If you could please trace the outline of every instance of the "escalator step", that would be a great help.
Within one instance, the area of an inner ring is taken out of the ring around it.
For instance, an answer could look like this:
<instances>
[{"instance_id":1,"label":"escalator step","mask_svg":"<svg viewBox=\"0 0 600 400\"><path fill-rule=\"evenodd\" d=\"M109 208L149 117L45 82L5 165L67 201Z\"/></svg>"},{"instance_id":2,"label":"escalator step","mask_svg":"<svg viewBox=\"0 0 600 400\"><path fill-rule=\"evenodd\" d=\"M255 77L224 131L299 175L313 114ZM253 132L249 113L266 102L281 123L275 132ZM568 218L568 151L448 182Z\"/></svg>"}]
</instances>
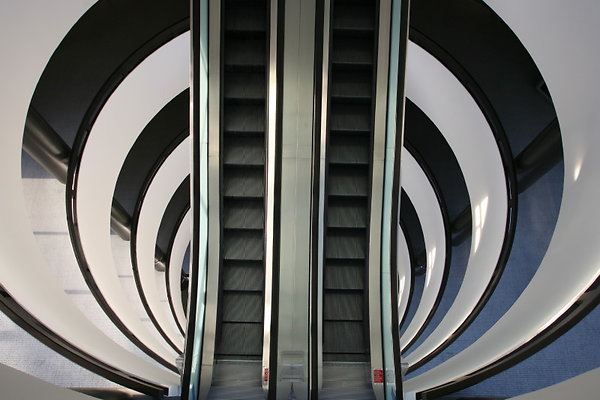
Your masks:
<instances>
[{"instance_id":1,"label":"escalator step","mask_svg":"<svg viewBox=\"0 0 600 400\"><path fill-rule=\"evenodd\" d=\"M253 356L258 357L262 356L262 347L263 325L255 323L227 323L223 322L221 326L220 342L217 344L215 352L217 355L228 356Z\"/></svg>"},{"instance_id":2,"label":"escalator step","mask_svg":"<svg viewBox=\"0 0 600 400\"><path fill-rule=\"evenodd\" d=\"M373 54L374 40L370 37L356 37L351 40L342 36L342 37L335 38L340 35L334 35L334 40L336 40L336 45L332 46L331 62L340 66L348 66L353 69L357 67L372 68L373 64ZM333 77L335 80L335 75Z\"/></svg>"},{"instance_id":3,"label":"escalator step","mask_svg":"<svg viewBox=\"0 0 600 400\"><path fill-rule=\"evenodd\" d=\"M349 354L356 353L367 353L364 337L364 325L362 321L357 322L323 321L323 353Z\"/></svg>"},{"instance_id":4,"label":"escalator step","mask_svg":"<svg viewBox=\"0 0 600 400\"><path fill-rule=\"evenodd\" d=\"M264 196L264 172L262 168L233 167L229 167L224 175L223 190L224 196L238 198L260 198Z\"/></svg>"},{"instance_id":5,"label":"escalator step","mask_svg":"<svg viewBox=\"0 0 600 400\"><path fill-rule=\"evenodd\" d=\"M231 101L232 99L243 100L249 102L263 102L265 98L265 74L260 71L239 71L237 72L226 72L224 79L224 94L225 101Z\"/></svg>"},{"instance_id":6,"label":"escalator step","mask_svg":"<svg viewBox=\"0 0 600 400\"><path fill-rule=\"evenodd\" d=\"M371 108L370 104L349 104L331 103L331 114L330 129L334 131L351 132L371 132Z\"/></svg>"},{"instance_id":7,"label":"escalator step","mask_svg":"<svg viewBox=\"0 0 600 400\"><path fill-rule=\"evenodd\" d=\"M224 292L223 296L222 313L222 319L224 323L237 322L262 322L263 306L263 297L261 292Z\"/></svg>"},{"instance_id":8,"label":"escalator step","mask_svg":"<svg viewBox=\"0 0 600 400\"><path fill-rule=\"evenodd\" d=\"M367 205L366 199L362 198L355 199L353 198L345 198L333 197L328 200L327 227L334 228L366 228L368 224Z\"/></svg>"},{"instance_id":9,"label":"escalator step","mask_svg":"<svg viewBox=\"0 0 600 400\"><path fill-rule=\"evenodd\" d=\"M265 0L259 0L257 1L230 1L226 2L226 7L223 8L224 10L225 29L229 31L266 31L266 19L267 15L265 11Z\"/></svg>"},{"instance_id":10,"label":"escalator step","mask_svg":"<svg viewBox=\"0 0 600 400\"><path fill-rule=\"evenodd\" d=\"M262 355L265 271L264 266L264 243L265 141L266 88L265 72L267 55L267 41L268 9L266 0L224 0L222 8L222 67L224 72L222 77L221 176L222 226L219 313L215 353L216 360L260 360ZM243 373L236 369L233 377L229 377L227 384L233 386L260 386L261 365L258 361L257 374L251 378L238 379ZM246 398L244 389L238 393L228 392L229 398Z\"/></svg>"},{"instance_id":11,"label":"escalator step","mask_svg":"<svg viewBox=\"0 0 600 400\"><path fill-rule=\"evenodd\" d=\"M366 306L366 293L369 214L369 206L373 120L373 109L375 53L377 34L377 0L333 0L331 12L331 23L332 27L329 84L329 131L327 157L328 167L326 181L327 196L325 250L323 285L323 361L363 363L368 361L368 318ZM364 384L369 376L368 371L364 379L358 378Z\"/></svg>"},{"instance_id":12,"label":"escalator step","mask_svg":"<svg viewBox=\"0 0 600 400\"><path fill-rule=\"evenodd\" d=\"M264 393L261 386L262 362L245 360L241 361L229 360L218 360L214 365L212 380L211 394L217 387L219 395L228 395L223 397L224 400L239 399L245 400L254 398L251 394L252 390L259 389L262 393L261 400L265 400ZM245 391L246 397L238 397ZM235 379L231 378L235 375ZM208 399L211 399L210 394Z\"/></svg>"},{"instance_id":13,"label":"escalator step","mask_svg":"<svg viewBox=\"0 0 600 400\"><path fill-rule=\"evenodd\" d=\"M326 237L326 257L329 259L364 259L366 256L366 240L364 231L360 230L344 230L340 229L333 231L328 231Z\"/></svg>"},{"instance_id":14,"label":"escalator step","mask_svg":"<svg viewBox=\"0 0 600 400\"><path fill-rule=\"evenodd\" d=\"M370 160L369 150L370 144L370 138L366 135L340 135L332 135L330 139L330 147L328 157L330 163L337 164L357 164L368 165Z\"/></svg>"},{"instance_id":15,"label":"escalator step","mask_svg":"<svg viewBox=\"0 0 600 400\"><path fill-rule=\"evenodd\" d=\"M250 200L226 199L224 203L223 212L223 220L224 228L229 229L262 229L264 225L264 204L262 199L254 200Z\"/></svg>"},{"instance_id":16,"label":"escalator step","mask_svg":"<svg viewBox=\"0 0 600 400\"><path fill-rule=\"evenodd\" d=\"M237 290L260 291L264 290L264 269L261 261L250 261L226 260L223 265L222 288L226 291Z\"/></svg>"},{"instance_id":17,"label":"escalator step","mask_svg":"<svg viewBox=\"0 0 600 400\"><path fill-rule=\"evenodd\" d=\"M372 72L368 70L364 71L342 71L334 72L335 78L331 83L331 96L333 100L344 99L352 99L370 103L372 92Z\"/></svg>"},{"instance_id":18,"label":"escalator step","mask_svg":"<svg viewBox=\"0 0 600 400\"><path fill-rule=\"evenodd\" d=\"M224 235L223 252L223 258L226 260L250 260L259 261L263 259L264 251L263 231L233 230L227 232L227 235Z\"/></svg>"},{"instance_id":19,"label":"escalator step","mask_svg":"<svg viewBox=\"0 0 600 400\"><path fill-rule=\"evenodd\" d=\"M340 166L330 165L330 177L328 185L328 196L351 196L358 197L362 196L367 197L369 189L368 168L364 166Z\"/></svg>"},{"instance_id":20,"label":"escalator step","mask_svg":"<svg viewBox=\"0 0 600 400\"><path fill-rule=\"evenodd\" d=\"M234 139L229 137L225 138L225 144L223 152L223 159L224 163L229 165L250 166L264 166L265 158L264 139L259 136L251 136L249 137L239 137Z\"/></svg>"},{"instance_id":21,"label":"escalator step","mask_svg":"<svg viewBox=\"0 0 600 400\"><path fill-rule=\"evenodd\" d=\"M360 290L364 289L365 271L365 264L364 260L327 260L324 269L324 281L323 286L325 290L345 289Z\"/></svg>"},{"instance_id":22,"label":"escalator step","mask_svg":"<svg viewBox=\"0 0 600 400\"><path fill-rule=\"evenodd\" d=\"M373 31L374 27L374 3L371 1L338 1L334 2L335 6L332 21L332 25L333 29L352 29L369 30Z\"/></svg>"},{"instance_id":23,"label":"escalator step","mask_svg":"<svg viewBox=\"0 0 600 400\"><path fill-rule=\"evenodd\" d=\"M337 320L342 320L363 321L363 315L364 297L362 292L350 291L352 292L342 292L324 293L324 303L323 318L330 321Z\"/></svg>"},{"instance_id":24,"label":"escalator step","mask_svg":"<svg viewBox=\"0 0 600 400\"><path fill-rule=\"evenodd\" d=\"M226 104L224 107L224 119L223 123L225 133L264 133L265 127L264 105L258 104Z\"/></svg>"},{"instance_id":25,"label":"escalator step","mask_svg":"<svg viewBox=\"0 0 600 400\"><path fill-rule=\"evenodd\" d=\"M231 38L230 37L224 51L225 54L224 59L225 65L229 66L244 67L251 70L256 70L256 67L264 67L266 63L266 42L264 37L258 36L245 37L241 37Z\"/></svg>"}]
</instances>

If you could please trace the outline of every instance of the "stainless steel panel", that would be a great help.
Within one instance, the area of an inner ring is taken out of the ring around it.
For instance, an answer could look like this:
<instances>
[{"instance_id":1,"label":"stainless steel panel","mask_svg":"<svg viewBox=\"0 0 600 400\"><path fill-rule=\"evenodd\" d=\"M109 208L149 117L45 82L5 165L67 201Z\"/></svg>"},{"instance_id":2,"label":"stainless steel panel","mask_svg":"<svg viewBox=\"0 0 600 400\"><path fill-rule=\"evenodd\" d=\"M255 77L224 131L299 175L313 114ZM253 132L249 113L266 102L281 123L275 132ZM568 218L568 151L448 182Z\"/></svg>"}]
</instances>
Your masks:
<instances>
[{"instance_id":1,"label":"stainless steel panel","mask_svg":"<svg viewBox=\"0 0 600 400\"><path fill-rule=\"evenodd\" d=\"M278 359L278 378L276 398L288 399L292 388L297 399L308 399L309 316L310 286L310 270L312 175L313 122L314 32L315 0L286 2L284 31L283 93L281 193L281 203L280 280L279 284Z\"/></svg>"},{"instance_id":2,"label":"stainless steel panel","mask_svg":"<svg viewBox=\"0 0 600 400\"><path fill-rule=\"evenodd\" d=\"M265 262L264 317L262 364L263 377L262 381L263 389L267 395L271 381L268 379L270 368L271 332L272 311L273 273L274 261L273 257L274 235L275 189L275 172L277 160L276 153L276 144L277 134L276 130L277 116L277 92L277 76L278 72L277 57L277 44L278 28L277 24L278 14L278 0L270 0L269 41L267 96L267 124L266 131L267 135L266 166L267 179L266 183L265 236L265 251L264 258Z\"/></svg>"},{"instance_id":3,"label":"stainless steel panel","mask_svg":"<svg viewBox=\"0 0 600 400\"><path fill-rule=\"evenodd\" d=\"M318 360L316 360L318 367L318 389L321 390L323 383L323 359L322 355L323 339L323 287L324 265L325 256L324 252L325 230L325 200L326 194L325 190L327 155L327 130L328 96L329 88L328 84L329 78L330 28L331 10L331 0L324 0L323 38L321 112L320 150L319 171L319 201L318 208L319 212L318 221L318 278L317 287L318 299L316 304L318 317L316 321L311 322L318 325L318 332L317 343L312 345L318 346Z\"/></svg>"},{"instance_id":4,"label":"stainless steel panel","mask_svg":"<svg viewBox=\"0 0 600 400\"><path fill-rule=\"evenodd\" d=\"M200 399L206 399L212 383L216 330L219 272L220 226L220 98L220 16L221 0L209 0L209 27L208 60L204 61L208 63L208 219L208 263L206 281L206 300L205 325L202 354L200 384Z\"/></svg>"}]
</instances>

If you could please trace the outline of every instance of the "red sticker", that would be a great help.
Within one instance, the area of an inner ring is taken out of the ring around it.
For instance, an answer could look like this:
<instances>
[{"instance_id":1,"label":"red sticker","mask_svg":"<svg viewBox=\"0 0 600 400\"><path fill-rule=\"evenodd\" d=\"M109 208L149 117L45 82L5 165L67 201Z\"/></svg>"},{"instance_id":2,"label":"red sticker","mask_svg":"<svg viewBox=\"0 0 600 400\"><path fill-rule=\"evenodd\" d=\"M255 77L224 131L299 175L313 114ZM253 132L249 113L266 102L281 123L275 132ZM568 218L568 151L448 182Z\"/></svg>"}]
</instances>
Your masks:
<instances>
[{"instance_id":1,"label":"red sticker","mask_svg":"<svg viewBox=\"0 0 600 400\"><path fill-rule=\"evenodd\" d=\"M264 368L263 379L263 380L265 383L269 381L269 368Z\"/></svg>"},{"instance_id":2,"label":"red sticker","mask_svg":"<svg viewBox=\"0 0 600 400\"><path fill-rule=\"evenodd\" d=\"M384 383L384 377L383 370L381 369L376 369L374 370L373 371L373 383Z\"/></svg>"}]
</instances>

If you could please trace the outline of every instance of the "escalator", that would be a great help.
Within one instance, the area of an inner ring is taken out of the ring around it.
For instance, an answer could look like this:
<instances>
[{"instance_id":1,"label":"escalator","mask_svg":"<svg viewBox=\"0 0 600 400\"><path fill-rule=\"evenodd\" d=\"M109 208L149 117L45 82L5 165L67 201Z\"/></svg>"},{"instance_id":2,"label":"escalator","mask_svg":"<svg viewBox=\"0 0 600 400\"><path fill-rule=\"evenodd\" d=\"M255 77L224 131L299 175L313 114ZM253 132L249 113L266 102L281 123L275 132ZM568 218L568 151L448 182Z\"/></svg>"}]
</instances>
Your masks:
<instances>
[{"instance_id":1,"label":"escalator","mask_svg":"<svg viewBox=\"0 0 600 400\"><path fill-rule=\"evenodd\" d=\"M376 1L332 0L329 78L329 112L326 184L326 222L323 288L323 388L319 397L328 398L373 398L369 383L370 371L368 301L368 230L369 226L372 159L375 59L376 55Z\"/></svg>"},{"instance_id":2,"label":"escalator","mask_svg":"<svg viewBox=\"0 0 600 400\"><path fill-rule=\"evenodd\" d=\"M264 288L265 282L264 252L265 204L265 168L266 64L268 44L267 27L268 8L266 0L225 0L222 6L222 87L221 91L222 113L221 140L221 240L219 297L215 347L215 365L211 390L209 398L264 398L261 387L261 367L263 347Z\"/></svg>"}]
</instances>

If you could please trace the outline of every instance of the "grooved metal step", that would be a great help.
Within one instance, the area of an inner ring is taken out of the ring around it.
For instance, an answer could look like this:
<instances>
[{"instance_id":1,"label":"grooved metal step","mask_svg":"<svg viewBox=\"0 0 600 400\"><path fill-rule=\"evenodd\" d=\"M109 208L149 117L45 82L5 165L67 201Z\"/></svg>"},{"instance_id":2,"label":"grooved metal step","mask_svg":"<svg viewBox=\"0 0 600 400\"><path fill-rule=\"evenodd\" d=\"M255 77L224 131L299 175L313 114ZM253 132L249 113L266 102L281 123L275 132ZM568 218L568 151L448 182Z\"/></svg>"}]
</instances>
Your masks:
<instances>
[{"instance_id":1,"label":"grooved metal step","mask_svg":"<svg viewBox=\"0 0 600 400\"><path fill-rule=\"evenodd\" d=\"M244 399L265 398L261 388L261 365L252 374L246 371L250 364L241 364L233 367L229 364L223 364L224 360L260 360L262 356L264 301L264 256L265 132L266 96L267 2L263 0L225 0L222 11L223 21L222 43L223 55L221 161L221 216L221 269L218 311L218 321L215 345L215 378L209 398ZM221 369L226 369L228 374L220 374Z\"/></svg>"},{"instance_id":2,"label":"grooved metal step","mask_svg":"<svg viewBox=\"0 0 600 400\"><path fill-rule=\"evenodd\" d=\"M326 208L325 254L323 284L323 364L324 384L318 398L337 399L370 399L375 398L368 383L369 335L367 299L366 291L368 279L367 271L370 185L373 119L373 78L375 70L376 1L334 0L332 6L332 25L329 85L328 134L326 188L327 201Z\"/></svg>"}]
</instances>

